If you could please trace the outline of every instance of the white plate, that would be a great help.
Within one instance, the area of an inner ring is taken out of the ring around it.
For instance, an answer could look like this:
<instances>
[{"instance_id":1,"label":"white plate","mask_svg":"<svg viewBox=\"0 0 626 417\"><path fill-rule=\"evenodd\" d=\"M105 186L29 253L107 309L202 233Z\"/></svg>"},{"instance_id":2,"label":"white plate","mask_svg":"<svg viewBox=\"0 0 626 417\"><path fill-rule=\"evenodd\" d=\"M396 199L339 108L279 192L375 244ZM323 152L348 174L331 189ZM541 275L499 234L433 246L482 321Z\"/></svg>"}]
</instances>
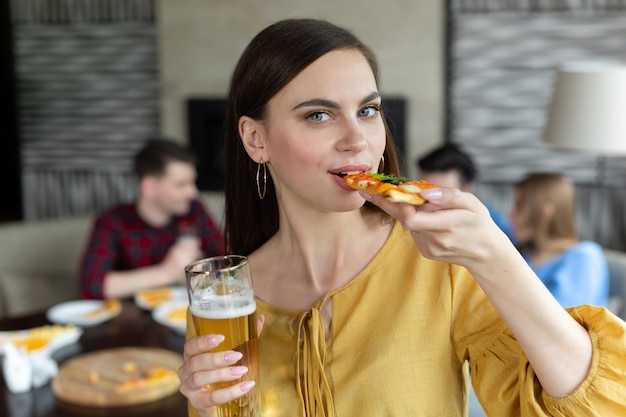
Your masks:
<instances>
[{"instance_id":1,"label":"white plate","mask_svg":"<svg viewBox=\"0 0 626 417\"><path fill-rule=\"evenodd\" d=\"M165 302L174 301L182 301L187 300L187 292L185 286L174 286L170 287L165 287L170 290L170 296L167 300L159 302L152 302L146 299L145 295L150 293L150 291L158 291L164 288L159 288L152 290L147 290L141 291L135 294L134 299L136 305L141 308L145 310L152 310L157 307L161 304Z\"/></svg>"},{"instance_id":2,"label":"white plate","mask_svg":"<svg viewBox=\"0 0 626 417\"><path fill-rule=\"evenodd\" d=\"M56 305L47 310L46 316L49 321L58 324L74 324L79 326L88 327L94 326L107 321L118 315L121 311L111 311L110 313L104 312L93 317L88 317L88 313L96 311L104 306L104 300L77 300Z\"/></svg>"},{"instance_id":3,"label":"white plate","mask_svg":"<svg viewBox=\"0 0 626 417\"><path fill-rule=\"evenodd\" d=\"M83 333L83 329L80 327L71 327L55 336L44 346L38 349L29 351L29 355L50 355L55 351L63 347L76 343L80 338ZM19 340L24 339L28 337L31 329L26 330L12 331L4 331L0 332L0 346L3 343L10 343Z\"/></svg>"},{"instance_id":4,"label":"white plate","mask_svg":"<svg viewBox=\"0 0 626 417\"><path fill-rule=\"evenodd\" d=\"M187 300L173 300L161 304L152 311L152 318L158 323L170 328L179 333L184 335L186 331L186 320L172 320L169 316L174 310L181 309L186 309L188 305Z\"/></svg>"}]
</instances>

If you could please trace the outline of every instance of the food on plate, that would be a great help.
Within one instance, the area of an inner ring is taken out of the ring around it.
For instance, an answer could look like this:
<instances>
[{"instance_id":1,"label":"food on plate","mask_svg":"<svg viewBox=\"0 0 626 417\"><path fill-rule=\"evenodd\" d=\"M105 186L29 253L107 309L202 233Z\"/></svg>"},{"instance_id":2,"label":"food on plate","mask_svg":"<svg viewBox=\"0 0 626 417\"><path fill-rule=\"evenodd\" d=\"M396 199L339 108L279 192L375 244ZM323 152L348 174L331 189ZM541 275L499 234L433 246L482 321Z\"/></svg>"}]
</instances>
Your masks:
<instances>
[{"instance_id":1,"label":"food on plate","mask_svg":"<svg viewBox=\"0 0 626 417\"><path fill-rule=\"evenodd\" d=\"M32 328L26 331L12 332L8 332L4 335L0 335L0 343L9 342L13 343L18 348L26 349L29 352L43 348L47 345L55 338L69 332L74 332L77 328L73 325L57 325L46 325Z\"/></svg>"},{"instance_id":2,"label":"food on plate","mask_svg":"<svg viewBox=\"0 0 626 417\"><path fill-rule=\"evenodd\" d=\"M182 323L186 322L187 314L187 306L182 306L172 309L166 316L166 320L167 320L174 323Z\"/></svg>"},{"instance_id":3,"label":"food on plate","mask_svg":"<svg viewBox=\"0 0 626 417\"><path fill-rule=\"evenodd\" d=\"M355 189L371 194L382 194L387 200L398 203L406 203L416 205L420 205L428 202L419 194L423 189L436 187L438 186L423 180L411 181L404 177L398 177L391 175L366 172L347 174L342 178L346 184Z\"/></svg>"},{"instance_id":4,"label":"food on plate","mask_svg":"<svg viewBox=\"0 0 626 417\"><path fill-rule=\"evenodd\" d=\"M88 312L83 315L85 318L94 320L99 318L103 316L114 316L118 314L121 310L121 304L118 300L114 299L108 299L103 301L101 305L96 309Z\"/></svg>"},{"instance_id":5,"label":"food on plate","mask_svg":"<svg viewBox=\"0 0 626 417\"><path fill-rule=\"evenodd\" d=\"M117 393L124 393L141 389L156 385L177 381L177 375L175 370L162 366L155 365L150 367L140 375L131 377L131 378L116 384L114 388Z\"/></svg>"},{"instance_id":6,"label":"food on plate","mask_svg":"<svg viewBox=\"0 0 626 417\"><path fill-rule=\"evenodd\" d=\"M125 373L133 373L137 372L138 368L138 364L136 362L132 361L127 361L122 364L122 371Z\"/></svg>"},{"instance_id":7,"label":"food on plate","mask_svg":"<svg viewBox=\"0 0 626 417\"><path fill-rule=\"evenodd\" d=\"M100 373L99 375L98 371L92 370L89 372L89 376L88 378L90 383L94 385L98 384L100 381Z\"/></svg>"},{"instance_id":8,"label":"food on plate","mask_svg":"<svg viewBox=\"0 0 626 417\"><path fill-rule=\"evenodd\" d=\"M114 383L114 390L118 393L125 393L131 391L142 389L159 384L168 383L175 381L177 377L175 370L159 365L155 365L148 368L143 372L139 372L139 366L136 362L128 361L121 364L121 373L127 375L132 375L120 382ZM97 370L90 370L88 376L89 382L93 385L109 385L111 381L107 381ZM114 380L119 380L119 375L114 373Z\"/></svg>"},{"instance_id":9,"label":"food on plate","mask_svg":"<svg viewBox=\"0 0 626 417\"><path fill-rule=\"evenodd\" d=\"M147 306L153 308L164 302L168 301L172 299L172 289L169 287L162 288L158 288L140 291L137 295L138 299Z\"/></svg>"}]
</instances>

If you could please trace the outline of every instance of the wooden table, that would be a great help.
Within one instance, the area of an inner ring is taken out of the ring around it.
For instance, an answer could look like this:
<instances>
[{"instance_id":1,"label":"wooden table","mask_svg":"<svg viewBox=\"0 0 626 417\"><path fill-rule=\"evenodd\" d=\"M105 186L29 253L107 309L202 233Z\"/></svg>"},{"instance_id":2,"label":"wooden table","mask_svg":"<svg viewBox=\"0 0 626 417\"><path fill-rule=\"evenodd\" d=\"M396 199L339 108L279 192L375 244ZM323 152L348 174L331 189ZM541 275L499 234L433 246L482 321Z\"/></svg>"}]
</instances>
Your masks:
<instances>
[{"instance_id":1,"label":"wooden table","mask_svg":"<svg viewBox=\"0 0 626 417\"><path fill-rule=\"evenodd\" d=\"M158 401L127 407L101 408L83 407L65 403L56 399L49 383L39 388L23 394L12 394L6 387L2 376L0 373L0 416L13 417L76 417L80 416L97 417L113 416L118 417L185 417L187 412L186 398L180 392ZM108 348L127 346L136 346L157 347L181 353L183 352L184 336L155 322L152 318L150 312L141 310L131 301L123 301L121 314L113 319L94 327L86 328L78 343L61 349L55 352L53 357L60 365L66 360L81 354ZM45 312L13 319L0 320L0 330L19 330L49 324Z\"/></svg>"}]
</instances>

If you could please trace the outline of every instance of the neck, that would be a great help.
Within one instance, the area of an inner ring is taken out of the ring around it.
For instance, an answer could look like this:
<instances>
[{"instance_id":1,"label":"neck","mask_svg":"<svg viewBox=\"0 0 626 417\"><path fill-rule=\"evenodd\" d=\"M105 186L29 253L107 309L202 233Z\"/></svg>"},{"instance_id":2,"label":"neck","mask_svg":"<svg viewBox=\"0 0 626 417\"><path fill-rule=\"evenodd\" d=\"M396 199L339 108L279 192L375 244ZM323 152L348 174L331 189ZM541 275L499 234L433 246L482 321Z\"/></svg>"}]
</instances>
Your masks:
<instances>
[{"instance_id":1,"label":"neck","mask_svg":"<svg viewBox=\"0 0 626 417\"><path fill-rule=\"evenodd\" d=\"M138 213L141 219L151 226L156 227L162 227L168 224L171 220L172 216L148 201L144 199L140 198L136 205Z\"/></svg>"},{"instance_id":2,"label":"neck","mask_svg":"<svg viewBox=\"0 0 626 417\"><path fill-rule=\"evenodd\" d=\"M535 242L535 249L536 251L548 254L557 254L561 252L577 242L577 239L567 238L547 238L545 239L540 239Z\"/></svg>"},{"instance_id":3,"label":"neck","mask_svg":"<svg viewBox=\"0 0 626 417\"><path fill-rule=\"evenodd\" d=\"M292 217L287 213L281 213L281 222L279 231L274 238L279 253L284 253L286 258L292 260L300 266L302 275L313 288L317 288L323 293L329 290L343 285L357 274L378 251L385 241L390 227L386 227L380 215L359 210L341 213L315 213L313 218L295 212ZM355 258L362 258L355 263Z\"/></svg>"},{"instance_id":4,"label":"neck","mask_svg":"<svg viewBox=\"0 0 626 417\"><path fill-rule=\"evenodd\" d=\"M280 207L280 228L272 238L249 256L255 282L255 291L260 298L278 307L299 310L307 310L333 290L345 286L360 273L380 250L386 241L394 223L379 214L360 210L338 213L332 213L303 209L286 212Z\"/></svg>"},{"instance_id":5,"label":"neck","mask_svg":"<svg viewBox=\"0 0 626 417\"><path fill-rule=\"evenodd\" d=\"M547 239L537 240L535 243L531 261L536 265L540 265L557 256L571 246L578 242L576 239L566 238L555 238L551 239Z\"/></svg>"}]
</instances>

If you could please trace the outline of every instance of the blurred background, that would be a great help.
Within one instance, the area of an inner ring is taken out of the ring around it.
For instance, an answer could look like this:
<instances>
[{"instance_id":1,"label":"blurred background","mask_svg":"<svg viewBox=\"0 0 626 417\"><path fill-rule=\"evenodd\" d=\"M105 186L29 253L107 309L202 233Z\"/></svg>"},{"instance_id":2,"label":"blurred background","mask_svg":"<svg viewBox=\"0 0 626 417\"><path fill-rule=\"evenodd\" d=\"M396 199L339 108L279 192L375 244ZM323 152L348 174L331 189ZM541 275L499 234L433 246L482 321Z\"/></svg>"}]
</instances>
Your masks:
<instances>
[{"instance_id":1,"label":"blurred background","mask_svg":"<svg viewBox=\"0 0 626 417\"><path fill-rule=\"evenodd\" d=\"M561 171L577 183L580 236L609 248L626 250L626 157L619 154L556 150L541 141L557 69L565 62L582 61L626 62L626 0L516 0L506 1L474 0L390 0L384 4L371 0L323 1L279 0L260 2L249 0L0 0L0 72L2 116L0 123L0 163L5 185L0 207L0 221L50 219L91 214L122 201L130 201L136 192L129 159L148 136L168 136L189 145L199 156L199 187L204 193L220 195L222 115L230 73L249 40L264 26L285 17L320 17L349 28L375 51L380 62L380 91L387 102L392 104L390 117L409 177L417 176L416 157L446 141L456 141L476 159L480 172L476 194L506 213L511 202L511 185L530 171Z\"/></svg>"}]
</instances>

